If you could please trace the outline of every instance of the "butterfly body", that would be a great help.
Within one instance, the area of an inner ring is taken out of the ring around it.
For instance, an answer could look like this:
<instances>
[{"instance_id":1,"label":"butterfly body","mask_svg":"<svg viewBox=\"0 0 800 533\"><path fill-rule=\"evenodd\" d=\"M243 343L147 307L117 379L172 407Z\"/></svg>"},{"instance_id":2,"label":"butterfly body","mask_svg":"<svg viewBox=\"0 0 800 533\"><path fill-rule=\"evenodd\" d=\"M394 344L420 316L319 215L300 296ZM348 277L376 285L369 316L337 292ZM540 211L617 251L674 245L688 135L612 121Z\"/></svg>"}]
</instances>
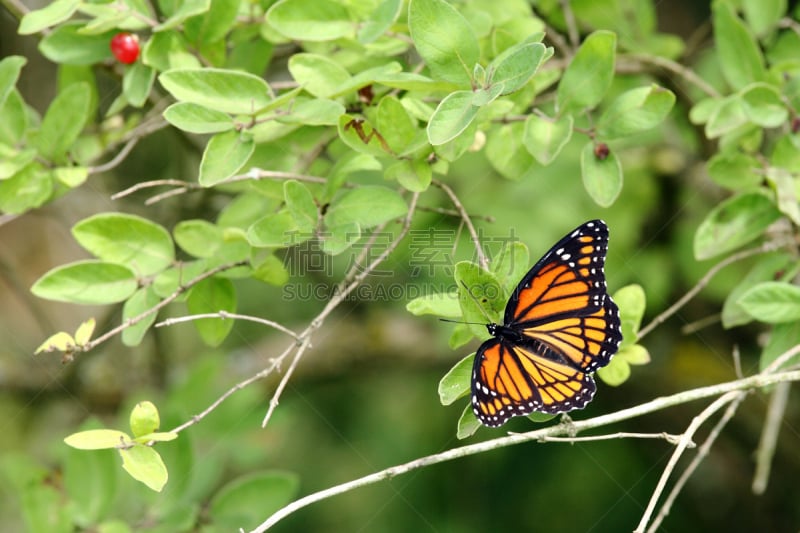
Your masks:
<instances>
[{"instance_id":1,"label":"butterfly body","mask_svg":"<svg viewBox=\"0 0 800 533\"><path fill-rule=\"evenodd\" d=\"M583 408L592 398L596 389L591 373L608 363L622 340L618 309L606 291L604 267L609 231L603 221L593 220L581 225L551 248L522 279L511 296L506 307L503 324L488 324L487 329L492 338L484 342L477 350L472 375L472 404L475 415L485 426L498 427L512 417L526 415L534 411L555 414Z\"/></svg>"}]
</instances>

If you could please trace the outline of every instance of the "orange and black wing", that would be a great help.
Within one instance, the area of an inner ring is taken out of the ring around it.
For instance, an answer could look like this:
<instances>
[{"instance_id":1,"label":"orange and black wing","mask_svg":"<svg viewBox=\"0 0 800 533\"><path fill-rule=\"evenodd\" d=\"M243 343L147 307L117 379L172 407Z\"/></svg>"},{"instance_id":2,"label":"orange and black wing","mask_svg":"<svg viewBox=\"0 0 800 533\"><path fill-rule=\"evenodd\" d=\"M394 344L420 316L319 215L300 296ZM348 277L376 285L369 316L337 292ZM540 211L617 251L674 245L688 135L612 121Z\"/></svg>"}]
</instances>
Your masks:
<instances>
[{"instance_id":1,"label":"orange and black wing","mask_svg":"<svg viewBox=\"0 0 800 533\"><path fill-rule=\"evenodd\" d=\"M591 400L596 390L593 378L575 367L543 356L533 351L534 346L522 346L509 343L502 339L489 339L478 349L473 367L472 386L473 413L485 426L496 427L502 425L511 417L526 415L534 411L554 414L582 408Z\"/></svg>"},{"instance_id":2,"label":"orange and black wing","mask_svg":"<svg viewBox=\"0 0 800 533\"><path fill-rule=\"evenodd\" d=\"M622 340L618 308L607 293L604 268L608 242L608 228L602 220L594 220L581 225L551 248L523 278L510 299L505 312L505 325L521 334L526 342L546 346L549 357L587 373L593 372L608 363Z\"/></svg>"}]
</instances>

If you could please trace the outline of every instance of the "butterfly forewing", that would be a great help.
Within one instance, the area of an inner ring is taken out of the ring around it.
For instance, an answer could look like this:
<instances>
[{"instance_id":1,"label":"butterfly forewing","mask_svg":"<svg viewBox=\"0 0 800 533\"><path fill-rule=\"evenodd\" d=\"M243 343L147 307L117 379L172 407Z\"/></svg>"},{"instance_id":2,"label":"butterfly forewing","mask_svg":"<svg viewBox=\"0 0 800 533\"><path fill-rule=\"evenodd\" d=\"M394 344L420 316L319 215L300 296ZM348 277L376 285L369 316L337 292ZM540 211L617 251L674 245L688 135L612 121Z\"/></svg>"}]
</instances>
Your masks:
<instances>
[{"instance_id":1,"label":"butterfly forewing","mask_svg":"<svg viewBox=\"0 0 800 533\"><path fill-rule=\"evenodd\" d=\"M473 411L484 425L500 426L511 417L533 412L560 413L582 408L593 398L596 384L590 374L608 363L622 340L618 309L606 291L604 267L608 241L608 229L604 222L595 220L581 225L551 248L522 279L507 304L504 326L489 326L495 338L488 340L478 349L473 369L472 384Z\"/></svg>"}]
</instances>

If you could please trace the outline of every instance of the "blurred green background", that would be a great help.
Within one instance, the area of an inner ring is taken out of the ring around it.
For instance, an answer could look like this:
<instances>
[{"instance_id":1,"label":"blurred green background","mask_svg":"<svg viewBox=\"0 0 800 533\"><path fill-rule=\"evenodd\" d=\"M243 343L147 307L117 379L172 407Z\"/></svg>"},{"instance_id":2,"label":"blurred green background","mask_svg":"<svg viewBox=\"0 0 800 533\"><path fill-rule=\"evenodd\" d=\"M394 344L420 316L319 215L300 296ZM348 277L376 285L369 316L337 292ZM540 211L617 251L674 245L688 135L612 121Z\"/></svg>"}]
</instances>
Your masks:
<instances>
[{"instance_id":1,"label":"blurred green background","mask_svg":"<svg viewBox=\"0 0 800 533\"><path fill-rule=\"evenodd\" d=\"M112 452L97 462L63 445L62 439L88 419L113 427L125 427L131 406L142 398L154 401L162 411L162 429L176 426L203 409L234 384L261 369L288 344L286 338L252 323L238 323L220 349L204 348L190 323L156 329L134 350L114 340L62 367L57 357L33 357L33 350L50 334L94 315L102 332L120 321L119 308L82 308L38 300L28 292L32 283L52 266L85 257L68 232L75 222L104 209L146 214L169 228L177 220L219 210L211 193L183 197L144 208L140 194L112 204L108 196L141 180L170 177L192 180L197 163L175 132L163 131L146 138L119 168L37 211L0 224L0 530L22 531L18 469L44 469L56 494L63 489L63 468L85 468L85 487L71 486L70 494L95 491L98 484L115 487L119 517L143 530L169 531L182 517L176 498L206 502L222 484L244 473L275 469L296 473L301 496L391 466L467 443L535 428L527 419L514 419L501 429L483 429L463 443L455 439L455 425L467 400L442 408L436 386L446 371L478 344L452 351L446 343L453 326L406 312L409 289L435 291L452 282L452 269L443 264L412 277L418 251L408 239L369 282L363 298L345 301L314 338L313 348L303 359L267 429L259 427L277 381L271 379L239 392L201 423L183 433L176 443L159 446L171 473L165 492L156 495L115 468L97 471L98 465L119 462ZM673 448L663 441L616 440L582 444L530 443L433 466L312 505L280 523L273 531L483 532L491 531L629 531L637 524ZM611 239L606 270L610 291L635 282L646 290L650 319L683 294L714 264L694 261L690 242L699 221L722 196L699 181L707 149L692 127L676 119L629 146L616 147L625 168L625 188L613 208L600 209L586 195L579 178L580 141L572 144L554 166L542 169L527 159L508 162L518 180L501 178L479 151L452 165L449 182L471 214L494 219L475 222L491 244L513 234L530 247L532 263L566 232L589 218L601 217L610 225ZM662 531L796 531L800 522L800 413L795 401L788 406L766 494L752 495L753 458L766 408L766 394L750 395L679 497ZM747 262L725 268L697 298L644 340L653 358L618 389L601 383L594 401L574 418L586 418L642 403L655 397L735 378L731 347L739 346L745 375L758 370L758 325L725 332L717 322L686 335L681 328L717 313L725 295L747 269ZM263 316L299 330L324 307L325 300L296 294L328 290L350 263L346 253L321 270L294 277L286 290L252 282L239 283L240 313ZM34 40L15 36L16 22L0 9L0 57L15 53L30 59L19 86L31 104L45 106L55 92L54 69L38 55ZM691 41L710 32L706 2L658 2L660 29ZM606 431L680 433L706 404L697 402L610 427ZM457 219L431 211L419 214L412 229L423 232L432 226L449 231L450 240L439 251L454 262L475 257ZM424 207L449 207L444 195L432 191L424 196ZM186 314L181 304L168 307L167 316ZM383 298L376 287L392 288L387 294L401 297ZM702 428L695 441L702 442L711 426ZM287 262L304 260L297 249ZM673 79L659 80L675 91ZM168 509L175 522L164 521Z\"/></svg>"}]
</instances>

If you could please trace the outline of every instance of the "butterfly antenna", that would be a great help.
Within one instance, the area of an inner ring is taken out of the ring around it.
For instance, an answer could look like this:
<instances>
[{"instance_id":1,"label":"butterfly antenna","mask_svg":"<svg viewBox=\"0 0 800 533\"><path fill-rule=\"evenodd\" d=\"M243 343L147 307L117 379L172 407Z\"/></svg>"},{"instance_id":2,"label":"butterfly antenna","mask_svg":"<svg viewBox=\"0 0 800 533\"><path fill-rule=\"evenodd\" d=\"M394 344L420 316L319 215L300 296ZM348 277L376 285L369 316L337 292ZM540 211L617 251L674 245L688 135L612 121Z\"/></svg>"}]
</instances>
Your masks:
<instances>
[{"instance_id":1,"label":"butterfly antenna","mask_svg":"<svg viewBox=\"0 0 800 533\"><path fill-rule=\"evenodd\" d=\"M484 315L487 324L493 323L493 321L484 308L478 300L472 293L472 292L464 282L463 279L460 283L464 288L466 292L473 300Z\"/></svg>"},{"instance_id":2,"label":"butterfly antenna","mask_svg":"<svg viewBox=\"0 0 800 533\"><path fill-rule=\"evenodd\" d=\"M440 321L451 323L464 324L485 325L485 324L477 322L473 322L459 321L443 318L439 318Z\"/></svg>"}]
</instances>

